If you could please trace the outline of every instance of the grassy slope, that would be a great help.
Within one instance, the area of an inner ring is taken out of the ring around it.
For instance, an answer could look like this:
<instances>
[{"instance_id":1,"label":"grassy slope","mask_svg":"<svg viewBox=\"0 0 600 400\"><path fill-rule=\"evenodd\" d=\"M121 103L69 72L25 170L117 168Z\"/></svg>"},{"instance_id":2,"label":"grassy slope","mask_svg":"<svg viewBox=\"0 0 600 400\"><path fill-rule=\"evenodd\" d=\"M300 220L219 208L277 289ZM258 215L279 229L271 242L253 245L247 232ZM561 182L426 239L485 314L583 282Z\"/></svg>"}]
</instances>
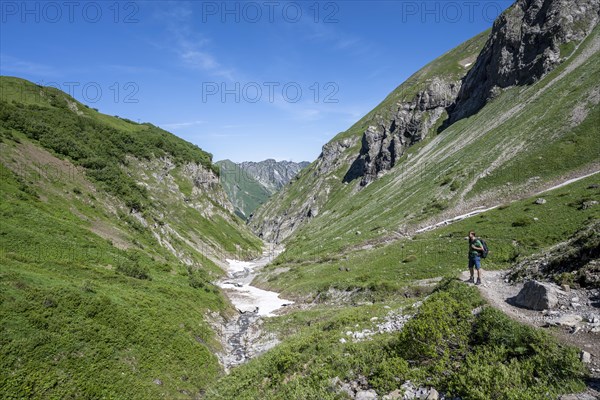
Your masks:
<instances>
[{"instance_id":1,"label":"grassy slope","mask_svg":"<svg viewBox=\"0 0 600 400\"><path fill-rule=\"evenodd\" d=\"M311 170L304 171L296 182L264 206L257 214L260 218L267 212L276 214L303 202L302 192L319 180L327 185L331 193L321 208L319 216L300 227L286 243L288 258L312 260L317 256L328 257L340 253L346 246L392 235L396 231L409 230L441 215L464 212L477 205L494 203L494 199L522 196L557 178L588 168L597 168L600 145L597 139L597 122L600 117L600 105L587 101L600 78L600 53L595 53L583 64L556 80L599 34L599 27L572 55L570 59L534 85L510 88L472 117L459 121L438 135L431 133L427 139L411 148L394 169L361 191L355 192L354 184L344 185L340 182L348 166L344 165L326 177L314 177ZM583 106L587 111L586 118L578 124L572 122L572 111ZM368 116L344 134L361 134ZM444 65L451 52L433 63ZM385 112L379 107L368 115ZM357 148L350 148L347 153L357 153Z\"/></svg>"},{"instance_id":2,"label":"grassy slope","mask_svg":"<svg viewBox=\"0 0 600 400\"><path fill-rule=\"evenodd\" d=\"M223 272L212 260L228 254L256 253L261 245L245 228L242 222L216 202L223 191L216 186L212 191L198 187L178 168L160 182L152 178L145 181L147 190L136 190L139 165L160 168L155 156L167 156L182 166L197 161L210 170L210 155L174 136L149 125L137 124L100 114L77 103L81 116L62 106L69 100L62 92L41 88L17 78L0 77L3 106L0 121L0 238L0 307L2 360L0 386L3 398L188 398L194 396L219 374L220 368L214 353L219 346L210 327L203 319L209 311L228 313L228 303L218 288L209 283ZM130 191L114 191L80 158L62 152L53 139L71 139L71 148L79 148L108 165L116 165L121 173L108 170L107 176ZM118 147L116 151L94 151L95 146L112 149L110 142L103 143L95 128L127 140L130 147ZM144 224L172 245L178 256L157 242L157 238ZM31 130L17 129L10 117L17 114ZM132 213L128 203L132 199L142 202L142 211ZM166 184L175 182L182 192L189 191L186 196ZM67 129L72 122L80 132ZM162 234L159 227L173 229Z\"/></svg>"},{"instance_id":3,"label":"grassy slope","mask_svg":"<svg viewBox=\"0 0 600 400\"><path fill-rule=\"evenodd\" d=\"M248 218L259 206L267 201L271 194L267 189L236 164L228 160L224 160L216 163L220 169L220 180L230 200L234 205L239 214L244 218Z\"/></svg>"}]
</instances>

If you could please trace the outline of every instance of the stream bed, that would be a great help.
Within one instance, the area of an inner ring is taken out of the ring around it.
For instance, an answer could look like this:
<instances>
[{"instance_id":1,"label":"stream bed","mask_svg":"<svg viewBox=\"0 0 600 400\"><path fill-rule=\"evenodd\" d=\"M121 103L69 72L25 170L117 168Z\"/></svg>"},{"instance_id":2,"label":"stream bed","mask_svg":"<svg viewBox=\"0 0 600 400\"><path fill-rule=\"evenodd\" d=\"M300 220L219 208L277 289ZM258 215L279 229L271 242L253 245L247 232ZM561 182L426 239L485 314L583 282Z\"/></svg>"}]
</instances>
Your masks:
<instances>
[{"instance_id":1,"label":"stream bed","mask_svg":"<svg viewBox=\"0 0 600 400\"><path fill-rule=\"evenodd\" d=\"M279 342L274 335L263 334L261 327L263 323L263 318L273 316L275 311L286 305L293 304L290 300L281 299L278 293L261 289L250 284L260 269L268 264L279 254L283 251L282 247L269 247L262 256L252 261L227 260L228 266L228 276L217 283L224 291L232 303L240 313L225 323L221 332L224 346L224 352L220 358L226 370L243 363L253 357L275 346Z\"/></svg>"}]
</instances>

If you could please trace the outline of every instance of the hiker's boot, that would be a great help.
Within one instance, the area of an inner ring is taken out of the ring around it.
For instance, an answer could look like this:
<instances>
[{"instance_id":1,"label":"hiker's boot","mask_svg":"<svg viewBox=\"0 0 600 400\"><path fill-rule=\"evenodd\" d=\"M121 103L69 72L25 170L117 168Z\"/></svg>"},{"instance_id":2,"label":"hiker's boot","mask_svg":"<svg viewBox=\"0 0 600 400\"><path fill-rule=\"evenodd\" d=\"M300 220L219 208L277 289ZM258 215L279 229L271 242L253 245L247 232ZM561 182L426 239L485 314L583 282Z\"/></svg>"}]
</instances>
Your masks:
<instances>
[{"instance_id":1,"label":"hiker's boot","mask_svg":"<svg viewBox=\"0 0 600 400\"><path fill-rule=\"evenodd\" d=\"M481 285L481 280L482 279L478 278L475 284L477 285Z\"/></svg>"},{"instance_id":2,"label":"hiker's boot","mask_svg":"<svg viewBox=\"0 0 600 400\"><path fill-rule=\"evenodd\" d=\"M474 283L474 278L475 277L471 276L468 281L468 283Z\"/></svg>"}]
</instances>

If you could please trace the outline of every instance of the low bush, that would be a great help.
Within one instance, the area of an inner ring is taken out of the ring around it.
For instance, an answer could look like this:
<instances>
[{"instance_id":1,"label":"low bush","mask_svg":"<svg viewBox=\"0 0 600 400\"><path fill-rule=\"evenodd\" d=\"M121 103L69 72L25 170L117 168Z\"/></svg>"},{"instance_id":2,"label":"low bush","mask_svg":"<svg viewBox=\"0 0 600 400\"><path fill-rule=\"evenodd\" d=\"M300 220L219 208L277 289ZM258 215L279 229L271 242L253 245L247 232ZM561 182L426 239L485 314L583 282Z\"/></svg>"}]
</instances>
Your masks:
<instances>
[{"instance_id":1,"label":"low bush","mask_svg":"<svg viewBox=\"0 0 600 400\"><path fill-rule=\"evenodd\" d=\"M511 223L512 227L525 227L530 225L533 223L533 219L529 217L520 217L518 218Z\"/></svg>"}]
</instances>

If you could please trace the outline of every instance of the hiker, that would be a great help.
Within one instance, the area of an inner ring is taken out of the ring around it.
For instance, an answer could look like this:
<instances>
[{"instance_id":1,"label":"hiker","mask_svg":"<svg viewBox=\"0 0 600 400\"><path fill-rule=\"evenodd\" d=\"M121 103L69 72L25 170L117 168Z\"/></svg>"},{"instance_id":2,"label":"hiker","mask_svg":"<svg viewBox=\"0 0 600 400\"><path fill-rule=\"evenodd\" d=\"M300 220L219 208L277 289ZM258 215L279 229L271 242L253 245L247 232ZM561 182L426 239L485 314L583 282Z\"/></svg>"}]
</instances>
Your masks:
<instances>
[{"instance_id":1,"label":"hiker","mask_svg":"<svg viewBox=\"0 0 600 400\"><path fill-rule=\"evenodd\" d=\"M468 241L469 239L468 265L470 276L469 283L474 283L474 267L477 271L477 278L476 285L481 285L481 255L484 251L483 245L479 239L477 239L474 231L470 231Z\"/></svg>"}]
</instances>

